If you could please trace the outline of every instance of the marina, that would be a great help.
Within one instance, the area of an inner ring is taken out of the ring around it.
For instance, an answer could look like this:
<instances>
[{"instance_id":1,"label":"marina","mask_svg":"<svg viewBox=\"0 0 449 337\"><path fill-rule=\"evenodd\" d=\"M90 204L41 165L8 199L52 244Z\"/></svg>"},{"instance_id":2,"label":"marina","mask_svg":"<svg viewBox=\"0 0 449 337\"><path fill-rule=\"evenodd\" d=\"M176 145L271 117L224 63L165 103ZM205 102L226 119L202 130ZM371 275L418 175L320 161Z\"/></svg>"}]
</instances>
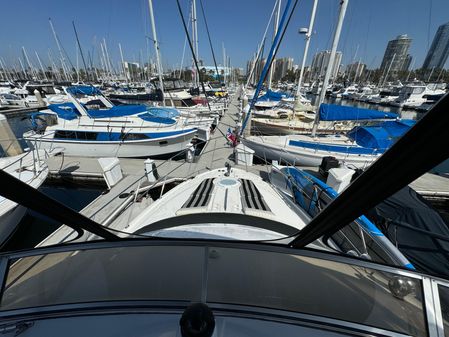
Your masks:
<instances>
[{"instance_id":1,"label":"marina","mask_svg":"<svg viewBox=\"0 0 449 337\"><path fill-rule=\"evenodd\" d=\"M449 51L448 5L439 0L430 5L414 0L406 4L408 12L382 9L386 0L375 6L350 0L320 1L278 0L221 5L206 0L134 1L119 3L107 0L107 6L84 2L61 9L51 0L52 6L29 4L35 24L34 37L17 46L0 35L0 334L7 336L171 336L194 337L255 336L402 336L445 337L449 330L449 126L449 72L446 68ZM19 30L10 33L13 40L32 35ZM50 31L42 35L42 21Z\"/></svg>"}]
</instances>

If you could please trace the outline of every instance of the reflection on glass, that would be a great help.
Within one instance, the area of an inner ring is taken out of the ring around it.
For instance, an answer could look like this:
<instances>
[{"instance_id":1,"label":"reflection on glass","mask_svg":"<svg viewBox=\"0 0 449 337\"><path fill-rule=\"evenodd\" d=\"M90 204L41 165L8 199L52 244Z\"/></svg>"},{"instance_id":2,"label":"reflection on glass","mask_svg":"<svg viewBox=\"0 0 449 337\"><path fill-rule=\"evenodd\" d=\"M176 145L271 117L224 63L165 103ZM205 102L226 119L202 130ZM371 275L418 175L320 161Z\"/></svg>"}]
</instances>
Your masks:
<instances>
[{"instance_id":1,"label":"reflection on glass","mask_svg":"<svg viewBox=\"0 0 449 337\"><path fill-rule=\"evenodd\" d=\"M262 307L275 308L338 319L416 336L427 336L427 331L423 307L422 286L419 280L367 268L314 258L268 252L216 249L215 256L209 267L209 285L208 292L209 300L213 302L240 303ZM248 270L243 275L240 270Z\"/></svg>"},{"instance_id":2,"label":"reflection on glass","mask_svg":"<svg viewBox=\"0 0 449 337\"><path fill-rule=\"evenodd\" d=\"M87 302L133 300L179 301L233 304L254 308L260 307L313 315L335 319L417 336L427 336L423 304L421 280L375 269L318 258L276 252L234 248L190 246L148 246L83 250L71 252L62 252L23 258L10 264L0 306L0 310L5 310L62 304L71 304Z\"/></svg>"},{"instance_id":3,"label":"reflection on glass","mask_svg":"<svg viewBox=\"0 0 449 337\"><path fill-rule=\"evenodd\" d=\"M449 337L449 288L439 285L438 288L442 316L443 320L444 332L445 337Z\"/></svg>"}]
</instances>

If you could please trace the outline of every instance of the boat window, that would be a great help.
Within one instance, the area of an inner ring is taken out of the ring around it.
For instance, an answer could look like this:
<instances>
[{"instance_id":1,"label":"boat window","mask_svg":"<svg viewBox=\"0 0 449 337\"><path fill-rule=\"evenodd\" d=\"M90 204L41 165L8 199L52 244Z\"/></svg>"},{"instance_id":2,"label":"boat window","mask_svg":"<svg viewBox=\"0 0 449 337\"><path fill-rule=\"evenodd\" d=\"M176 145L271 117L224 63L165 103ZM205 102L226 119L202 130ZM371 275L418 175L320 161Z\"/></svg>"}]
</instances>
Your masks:
<instances>
[{"instance_id":1,"label":"boat window","mask_svg":"<svg viewBox=\"0 0 449 337\"><path fill-rule=\"evenodd\" d=\"M0 315L7 310L89 302L94 305L100 301L103 308L108 305L107 301L185 301L189 303L203 300L207 302L246 306L256 311L260 308L282 310L287 316L289 312L311 315L308 319L315 319L321 322L323 317L338 320L344 325L349 322L414 336L427 336L421 280L412 273L407 276L395 273L392 269L380 269L373 264L358 265L335 261L327 254L310 252L309 256L284 252L247 248L190 246L173 244L169 246L136 246L86 249L82 250L50 253L42 255L26 256L10 261L0 304Z\"/></svg>"},{"instance_id":2,"label":"boat window","mask_svg":"<svg viewBox=\"0 0 449 337\"><path fill-rule=\"evenodd\" d=\"M197 105L198 104L194 102L192 98L185 98L187 99L182 99L181 107L182 106L189 107Z\"/></svg>"},{"instance_id":3,"label":"boat window","mask_svg":"<svg viewBox=\"0 0 449 337\"><path fill-rule=\"evenodd\" d=\"M56 130L54 138L62 139L83 140L95 140L97 139L98 133L96 132L74 131Z\"/></svg>"},{"instance_id":4,"label":"boat window","mask_svg":"<svg viewBox=\"0 0 449 337\"><path fill-rule=\"evenodd\" d=\"M438 285L438 289L440 304L441 313L443 322L444 334L445 337L449 337L449 288L441 285Z\"/></svg>"},{"instance_id":5,"label":"boat window","mask_svg":"<svg viewBox=\"0 0 449 337\"><path fill-rule=\"evenodd\" d=\"M97 138L98 133L96 132L91 132L77 131L76 134L76 138L79 140L96 140Z\"/></svg>"},{"instance_id":6,"label":"boat window","mask_svg":"<svg viewBox=\"0 0 449 337\"><path fill-rule=\"evenodd\" d=\"M73 131L57 130L55 133L54 138L61 139L77 139L76 137L76 133L77 132Z\"/></svg>"},{"instance_id":7,"label":"boat window","mask_svg":"<svg viewBox=\"0 0 449 337\"><path fill-rule=\"evenodd\" d=\"M416 87L414 88L413 89L413 94L420 94L424 92L425 91L425 87Z\"/></svg>"},{"instance_id":8,"label":"boat window","mask_svg":"<svg viewBox=\"0 0 449 337\"><path fill-rule=\"evenodd\" d=\"M145 134L141 133L127 133L122 136L120 136L120 139L123 140L142 140L150 138Z\"/></svg>"}]
</instances>

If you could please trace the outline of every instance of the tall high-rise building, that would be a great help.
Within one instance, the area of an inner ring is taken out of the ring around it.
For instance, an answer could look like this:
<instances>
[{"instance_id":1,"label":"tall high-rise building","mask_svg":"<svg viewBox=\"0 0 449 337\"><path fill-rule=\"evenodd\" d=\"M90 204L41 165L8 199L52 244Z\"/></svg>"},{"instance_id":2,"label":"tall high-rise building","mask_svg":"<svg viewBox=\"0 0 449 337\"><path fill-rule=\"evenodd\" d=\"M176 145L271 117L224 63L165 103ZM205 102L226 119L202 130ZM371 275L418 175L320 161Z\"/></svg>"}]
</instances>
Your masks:
<instances>
[{"instance_id":1,"label":"tall high-rise building","mask_svg":"<svg viewBox=\"0 0 449 337\"><path fill-rule=\"evenodd\" d=\"M327 65L328 65L331 52L328 50L322 51L314 55L310 69L310 80L314 81L320 79L324 78L327 69ZM336 78L338 76L338 72L340 68L342 57L342 52L338 51L336 53L334 66L332 70L331 76L331 80Z\"/></svg>"},{"instance_id":2,"label":"tall high-rise building","mask_svg":"<svg viewBox=\"0 0 449 337\"><path fill-rule=\"evenodd\" d=\"M438 29L435 35L422 67L426 69L433 69L431 68L442 69L446 62L449 55L449 21L448 23L441 25Z\"/></svg>"},{"instance_id":3,"label":"tall high-rise building","mask_svg":"<svg viewBox=\"0 0 449 337\"><path fill-rule=\"evenodd\" d=\"M254 66L254 68L250 81L251 84L255 85L259 79L266 62L265 58L254 61L256 60L251 60L247 62L247 64L246 75L249 76L251 72L251 68L252 70Z\"/></svg>"},{"instance_id":4,"label":"tall high-rise building","mask_svg":"<svg viewBox=\"0 0 449 337\"><path fill-rule=\"evenodd\" d=\"M389 41L382 61L380 69L382 74L386 73L389 68L389 76L394 78L395 74L399 71L408 70L411 61L411 57L408 53L409 48L412 41L406 34L402 35L398 35L396 39Z\"/></svg>"},{"instance_id":5,"label":"tall high-rise building","mask_svg":"<svg viewBox=\"0 0 449 337\"><path fill-rule=\"evenodd\" d=\"M360 80L360 79L366 68L366 65L362 63L358 60L357 62L347 65L345 70L346 76L349 81L353 81Z\"/></svg>"},{"instance_id":6,"label":"tall high-rise building","mask_svg":"<svg viewBox=\"0 0 449 337\"><path fill-rule=\"evenodd\" d=\"M273 81L280 81L287 73L287 71L293 69L293 58L285 57L287 58L276 59L276 61L274 64Z\"/></svg>"}]
</instances>

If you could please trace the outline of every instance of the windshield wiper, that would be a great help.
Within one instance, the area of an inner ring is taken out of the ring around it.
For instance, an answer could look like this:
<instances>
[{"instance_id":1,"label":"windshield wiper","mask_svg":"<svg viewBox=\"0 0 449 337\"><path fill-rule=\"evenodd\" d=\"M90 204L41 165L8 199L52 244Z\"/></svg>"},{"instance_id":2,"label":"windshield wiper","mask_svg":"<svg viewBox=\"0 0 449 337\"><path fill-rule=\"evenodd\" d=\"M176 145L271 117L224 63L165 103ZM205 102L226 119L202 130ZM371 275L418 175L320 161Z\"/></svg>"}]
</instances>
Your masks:
<instances>
[{"instance_id":1,"label":"windshield wiper","mask_svg":"<svg viewBox=\"0 0 449 337\"><path fill-rule=\"evenodd\" d=\"M83 234L83 229L107 240L117 240L121 238L113 234L96 222L75 211L59 202L51 198L11 175L0 169L0 195L21 205L64 224L76 230L79 234Z\"/></svg>"},{"instance_id":2,"label":"windshield wiper","mask_svg":"<svg viewBox=\"0 0 449 337\"><path fill-rule=\"evenodd\" d=\"M325 235L331 235L371 209L449 157L449 138L447 134L449 125L449 97L447 93L428 111L426 115L350 185L306 226L301 231L290 243L292 247L301 248Z\"/></svg>"}]
</instances>

